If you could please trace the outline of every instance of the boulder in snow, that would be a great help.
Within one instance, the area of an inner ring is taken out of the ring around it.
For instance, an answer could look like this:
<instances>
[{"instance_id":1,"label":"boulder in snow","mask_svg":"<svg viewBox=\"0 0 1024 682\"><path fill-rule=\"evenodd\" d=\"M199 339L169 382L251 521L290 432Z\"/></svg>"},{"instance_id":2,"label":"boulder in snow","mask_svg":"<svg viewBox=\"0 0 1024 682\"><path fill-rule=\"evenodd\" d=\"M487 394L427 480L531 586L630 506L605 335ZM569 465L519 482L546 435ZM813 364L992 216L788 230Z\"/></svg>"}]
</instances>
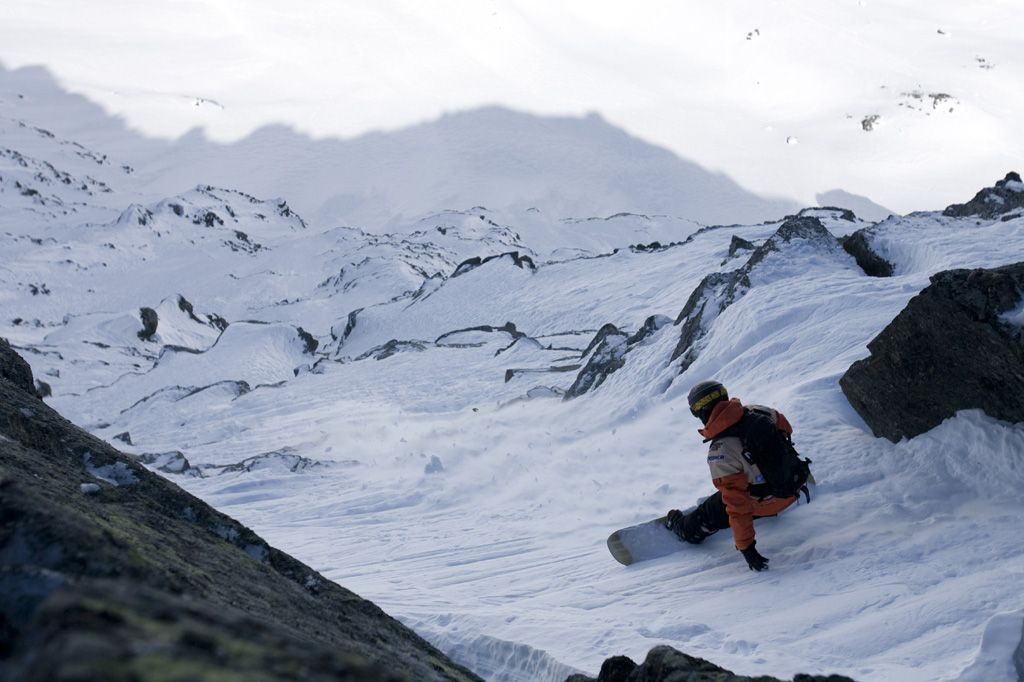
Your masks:
<instances>
[{"instance_id":1,"label":"boulder in snow","mask_svg":"<svg viewBox=\"0 0 1024 682\"><path fill-rule=\"evenodd\" d=\"M194 476L202 476L201 471L191 467L191 464L182 452L176 450L160 453L143 453L136 458L139 462L164 473L179 474Z\"/></svg>"},{"instance_id":2,"label":"boulder in snow","mask_svg":"<svg viewBox=\"0 0 1024 682\"><path fill-rule=\"evenodd\" d=\"M991 417L1011 422L1024 422L1024 262L993 269L949 270L933 276L930 283L868 346L871 356L853 364L839 382L850 403L877 435L895 442L924 433L962 409L982 409Z\"/></svg>"},{"instance_id":3,"label":"boulder in snow","mask_svg":"<svg viewBox=\"0 0 1024 682\"><path fill-rule=\"evenodd\" d=\"M873 226L855 232L843 240L842 245L845 251L855 258L857 263L866 274L873 277L891 277L894 270L893 264L877 253L872 247L871 241L874 234Z\"/></svg>"},{"instance_id":4,"label":"boulder in snow","mask_svg":"<svg viewBox=\"0 0 1024 682\"><path fill-rule=\"evenodd\" d=\"M143 328L137 334L140 339L146 341L151 340L157 329L159 320L158 314L154 309L147 307L142 307L139 311L140 318L142 322Z\"/></svg>"}]
</instances>

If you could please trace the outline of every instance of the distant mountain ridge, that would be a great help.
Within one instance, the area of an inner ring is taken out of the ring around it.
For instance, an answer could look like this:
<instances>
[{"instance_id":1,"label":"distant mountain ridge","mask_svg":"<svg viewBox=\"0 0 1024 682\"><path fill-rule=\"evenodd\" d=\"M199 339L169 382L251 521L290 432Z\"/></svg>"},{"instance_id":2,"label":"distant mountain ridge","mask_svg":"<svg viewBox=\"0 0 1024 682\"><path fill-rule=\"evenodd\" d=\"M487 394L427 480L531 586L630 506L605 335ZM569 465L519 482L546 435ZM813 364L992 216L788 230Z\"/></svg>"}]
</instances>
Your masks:
<instances>
[{"instance_id":1,"label":"distant mountain ridge","mask_svg":"<svg viewBox=\"0 0 1024 682\"><path fill-rule=\"evenodd\" d=\"M393 229L435 210L482 205L492 209L535 209L560 218L632 212L678 216L706 224L750 223L779 217L800 208L794 202L779 198L764 198L746 190L724 174L712 172L665 149L634 137L595 114L579 117L545 117L494 106L443 115L438 119L391 132L372 132L350 139L315 139L286 126L267 126L236 142L224 145L210 140L198 129L174 141L147 139L84 98L64 92L46 69L35 67L9 71L0 66L0 100L4 113L54 125L76 119L74 138L99 147L138 168L138 186L154 199L170 196L198 183L241 188L259 196L285 196L303 216L322 226L348 224L376 232Z\"/></svg>"}]
</instances>

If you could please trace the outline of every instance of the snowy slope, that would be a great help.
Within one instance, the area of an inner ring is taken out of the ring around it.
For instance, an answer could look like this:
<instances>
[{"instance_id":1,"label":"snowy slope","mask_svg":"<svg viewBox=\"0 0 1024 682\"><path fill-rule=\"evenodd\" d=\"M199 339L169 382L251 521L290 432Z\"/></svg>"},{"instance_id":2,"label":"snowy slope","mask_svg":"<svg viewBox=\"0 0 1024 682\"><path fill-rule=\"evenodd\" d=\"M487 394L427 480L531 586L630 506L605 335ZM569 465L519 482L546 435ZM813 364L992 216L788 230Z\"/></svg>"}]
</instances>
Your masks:
<instances>
[{"instance_id":1,"label":"snowy slope","mask_svg":"<svg viewBox=\"0 0 1024 682\"><path fill-rule=\"evenodd\" d=\"M834 240L868 224L835 210L809 209L796 219L705 229L686 221L637 215L568 223L542 214L467 207L428 214L387 235L310 224L281 199L203 185L151 200L114 157L101 164L77 155L56 130L51 137L8 122L11 150L38 161L32 172L7 155L0 176L48 187L46 206L6 185L0 203L0 328L53 390L50 404L75 421L128 450L185 475L167 475L289 552L378 604L494 680L563 679L570 667L593 672L608 654L639 655L664 642L742 673L842 672L860 679L950 679L996 669L1008 615L1024 609L1020 578L1024 429L970 411L907 443L875 440L838 391L838 378L879 331L942 269L1005 264L1024 254L1024 218L948 218L932 212L892 218L876 226L873 244L896 266L893 278L868 278ZM759 548L773 560L769 574L749 574L725 536L671 557L624 569L608 557L603 541L611 530L693 502L711 491L696 425L684 405L688 386L713 375L743 399L779 406L796 426L797 447L815 461L819 496L810 506L758 524ZM588 348L606 323L632 336L654 315L649 334L629 345L621 367L581 398L560 399L601 347ZM77 178L102 178L112 191L87 193L78 184L37 180L45 161ZM703 315L683 314L695 290Z\"/></svg>"}]
</instances>

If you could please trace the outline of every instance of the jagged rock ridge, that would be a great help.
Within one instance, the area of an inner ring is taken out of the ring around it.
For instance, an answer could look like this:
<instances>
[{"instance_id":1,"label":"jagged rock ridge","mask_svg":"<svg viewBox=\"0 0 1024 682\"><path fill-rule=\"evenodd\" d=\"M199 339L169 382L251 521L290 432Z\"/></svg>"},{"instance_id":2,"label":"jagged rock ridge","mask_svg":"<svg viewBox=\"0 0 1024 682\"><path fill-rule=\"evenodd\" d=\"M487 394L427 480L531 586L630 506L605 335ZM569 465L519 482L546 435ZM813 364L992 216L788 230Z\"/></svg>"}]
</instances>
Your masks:
<instances>
[{"instance_id":1,"label":"jagged rock ridge","mask_svg":"<svg viewBox=\"0 0 1024 682\"><path fill-rule=\"evenodd\" d=\"M684 372L696 359L700 350L700 341L708 332L713 322L727 308L744 295L751 286L750 276L753 270L772 253L781 251L787 244L795 240L806 240L832 252L837 246L836 240L817 217L806 215L788 217L769 240L755 249L745 264L738 269L728 272L718 272L707 275L693 292L676 319L675 324L681 326L680 337L672 355L672 361L682 357L679 372Z\"/></svg>"}]
</instances>

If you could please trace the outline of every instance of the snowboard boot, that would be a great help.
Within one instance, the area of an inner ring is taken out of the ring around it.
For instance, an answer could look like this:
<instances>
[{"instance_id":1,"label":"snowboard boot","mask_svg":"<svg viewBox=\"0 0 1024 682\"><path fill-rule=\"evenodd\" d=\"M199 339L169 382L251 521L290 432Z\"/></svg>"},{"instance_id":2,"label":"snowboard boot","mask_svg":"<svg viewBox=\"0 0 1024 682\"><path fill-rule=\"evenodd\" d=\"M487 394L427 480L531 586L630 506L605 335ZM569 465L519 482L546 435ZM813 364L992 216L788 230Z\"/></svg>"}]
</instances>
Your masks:
<instances>
[{"instance_id":1,"label":"snowboard boot","mask_svg":"<svg viewBox=\"0 0 1024 682\"><path fill-rule=\"evenodd\" d=\"M670 511L666 520L667 527L675 533L680 539L692 544L700 544L705 539L717 531L710 528L703 518L703 507L699 507L693 511L687 514L674 510Z\"/></svg>"}]
</instances>

